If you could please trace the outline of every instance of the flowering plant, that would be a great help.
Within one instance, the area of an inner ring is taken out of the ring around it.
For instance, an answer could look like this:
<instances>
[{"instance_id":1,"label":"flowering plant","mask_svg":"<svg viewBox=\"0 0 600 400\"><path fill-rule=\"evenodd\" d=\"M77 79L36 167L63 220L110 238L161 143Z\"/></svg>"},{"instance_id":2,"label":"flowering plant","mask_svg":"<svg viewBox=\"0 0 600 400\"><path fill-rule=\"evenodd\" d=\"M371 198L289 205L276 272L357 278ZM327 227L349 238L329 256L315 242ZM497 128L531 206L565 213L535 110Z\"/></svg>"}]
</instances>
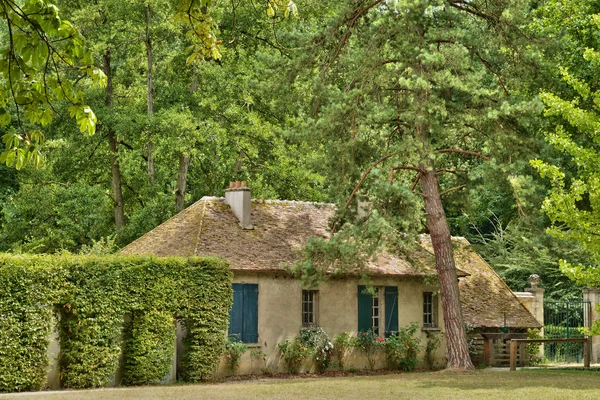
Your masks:
<instances>
[{"instance_id":1,"label":"flowering plant","mask_svg":"<svg viewBox=\"0 0 600 400\"><path fill-rule=\"evenodd\" d=\"M380 350L384 347L384 340L380 337L372 330L368 330L367 332L363 332L359 333L355 339L353 344L355 348L364 353L367 359L369 367L372 371L382 355Z\"/></svg>"},{"instance_id":2,"label":"flowering plant","mask_svg":"<svg viewBox=\"0 0 600 400\"><path fill-rule=\"evenodd\" d=\"M333 357L334 353L333 345L330 341L326 341L324 344L316 349L314 357L318 370L322 372L326 370L329 366Z\"/></svg>"},{"instance_id":3,"label":"flowering plant","mask_svg":"<svg viewBox=\"0 0 600 400\"><path fill-rule=\"evenodd\" d=\"M334 347L330 340L329 336L327 334L321 327L315 326L307 328L303 328L300 333L301 340L313 351L313 358L316 364L317 369L321 372L325 371L330 366L334 353Z\"/></svg>"},{"instance_id":4,"label":"flowering plant","mask_svg":"<svg viewBox=\"0 0 600 400\"><path fill-rule=\"evenodd\" d=\"M235 336L230 336L226 344L225 349L225 355L228 368L232 375L234 375L238 369L241 357L247 350L247 346L239 340L239 337Z\"/></svg>"}]
</instances>

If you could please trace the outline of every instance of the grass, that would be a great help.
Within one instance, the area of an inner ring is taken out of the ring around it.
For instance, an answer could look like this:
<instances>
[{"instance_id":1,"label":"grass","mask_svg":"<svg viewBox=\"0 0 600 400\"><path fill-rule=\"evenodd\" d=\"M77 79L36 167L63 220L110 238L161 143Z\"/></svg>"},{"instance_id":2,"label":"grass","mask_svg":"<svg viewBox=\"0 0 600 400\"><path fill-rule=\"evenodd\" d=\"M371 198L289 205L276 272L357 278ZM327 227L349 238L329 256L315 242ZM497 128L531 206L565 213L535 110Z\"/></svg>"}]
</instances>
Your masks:
<instances>
[{"instance_id":1,"label":"grass","mask_svg":"<svg viewBox=\"0 0 600 400\"><path fill-rule=\"evenodd\" d=\"M445 400L484 399L541 399L545 400L560 399L591 399L600 397L600 372L594 371L521 370L516 372L493 370L456 373L451 372L419 373L376 376L360 376L335 378L282 379L243 381L215 384L105 389L78 391L48 392L0 395L0 399L14 398L21 400L31 399L66 400L118 400L141 399L151 400L164 399L222 399L226 400L277 399L351 399L362 400L374 398L381 399L441 399Z\"/></svg>"}]
</instances>

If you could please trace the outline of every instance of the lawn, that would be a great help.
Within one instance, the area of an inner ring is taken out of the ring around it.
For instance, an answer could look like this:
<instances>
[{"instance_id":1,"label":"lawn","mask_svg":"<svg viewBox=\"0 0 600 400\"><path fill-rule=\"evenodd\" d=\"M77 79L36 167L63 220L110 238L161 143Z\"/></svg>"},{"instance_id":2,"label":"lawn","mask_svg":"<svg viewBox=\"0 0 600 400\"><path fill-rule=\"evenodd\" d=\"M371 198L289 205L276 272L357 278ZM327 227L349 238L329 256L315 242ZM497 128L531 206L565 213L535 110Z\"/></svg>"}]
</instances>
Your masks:
<instances>
[{"instance_id":1,"label":"lawn","mask_svg":"<svg viewBox=\"0 0 600 400\"><path fill-rule=\"evenodd\" d=\"M0 399L14 398L19 399L79 400L180 399L287 399L355 399L359 400L372 399L440 399L444 400L465 399L541 399L545 400L558 399L591 399L600 398L600 372L588 371L524 370L514 372L495 370L483 370L464 373L438 372L434 373L418 373L376 376L359 376L334 378L278 379L264 379L213 384L107 389L80 391L48 392L0 395Z\"/></svg>"}]
</instances>

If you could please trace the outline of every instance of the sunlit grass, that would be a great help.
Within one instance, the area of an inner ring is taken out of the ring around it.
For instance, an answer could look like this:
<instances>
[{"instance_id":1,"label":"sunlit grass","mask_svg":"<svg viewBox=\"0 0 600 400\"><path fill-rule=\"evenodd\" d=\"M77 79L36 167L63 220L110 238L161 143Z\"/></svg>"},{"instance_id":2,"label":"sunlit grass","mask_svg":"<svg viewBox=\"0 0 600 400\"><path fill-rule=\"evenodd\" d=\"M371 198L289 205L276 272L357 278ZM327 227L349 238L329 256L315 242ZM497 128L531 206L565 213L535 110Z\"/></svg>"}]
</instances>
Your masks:
<instances>
[{"instance_id":1,"label":"sunlit grass","mask_svg":"<svg viewBox=\"0 0 600 400\"><path fill-rule=\"evenodd\" d=\"M600 399L600 372L588 371L525 370L516 372L492 370L483 370L463 373L444 372L334 378L321 378L243 381L214 384L108 389L81 391L68 391L57 393L38 393L0 396L0 399L4 398L65 400L78 399L120 400L139 399L289 399L440 399L444 400L463 399L541 399L545 400L558 399Z\"/></svg>"}]
</instances>

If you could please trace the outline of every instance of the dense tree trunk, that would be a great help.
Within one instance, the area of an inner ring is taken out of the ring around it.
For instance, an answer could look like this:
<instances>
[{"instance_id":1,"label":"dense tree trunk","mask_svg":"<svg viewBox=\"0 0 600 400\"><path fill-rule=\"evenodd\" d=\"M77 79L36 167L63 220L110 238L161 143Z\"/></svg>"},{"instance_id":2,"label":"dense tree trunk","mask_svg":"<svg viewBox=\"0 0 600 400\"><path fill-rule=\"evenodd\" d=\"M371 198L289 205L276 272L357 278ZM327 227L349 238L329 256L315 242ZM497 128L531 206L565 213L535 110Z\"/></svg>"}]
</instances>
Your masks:
<instances>
[{"instance_id":1,"label":"dense tree trunk","mask_svg":"<svg viewBox=\"0 0 600 400\"><path fill-rule=\"evenodd\" d=\"M463 319L458 285L458 281L453 253L450 231L441 200L439 184L433 163L429 165L420 165L422 171L420 177L422 187L425 210L435 258L435 262L439 280L445 331L446 335L448 363L447 368L452 369L470 369L474 368L469 355L467 340Z\"/></svg>"},{"instance_id":2,"label":"dense tree trunk","mask_svg":"<svg viewBox=\"0 0 600 400\"><path fill-rule=\"evenodd\" d=\"M179 159L179 167L177 181L176 192L175 190L176 198L176 212L183 210L185 202L185 197L187 181L187 176L188 168L190 160L190 156L180 152Z\"/></svg>"},{"instance_id":3,"label":"dense tree trunk","mask_svg":"<svg viewBox=\"0 0 600 400\"><path fill-rule=\"evenodd\" d=\"M150 121L153 114L153 63L152 44L150 32L150 6L146 5L145 9L146 31L146 35L145 40L147 56L147 113ZM154 183L155 172L154 153L152 138L150 134L147 144L147 171L150 183Z\"/></svg>"},{"instance_id":4,"label":"dense tree trunk","mask_svg":"<svg viewBox=\"0 0 600 400\"><path fill-rule=\"evenodd\" d=\"M109 143L111 173L112 195L114 206L114 214L115 226L117 231L121 230L125 223L123 195L122 191L121 174L118 156L118 142L113 128L109 126L107 131L107 135ZM111 69L110 65L111 55L111 49L107 48L104 57L104 72L107 77L107 83L105 91L105 103L108 109L112 109L113 101L113 90Z\"/></svg>"}]
</instances>

